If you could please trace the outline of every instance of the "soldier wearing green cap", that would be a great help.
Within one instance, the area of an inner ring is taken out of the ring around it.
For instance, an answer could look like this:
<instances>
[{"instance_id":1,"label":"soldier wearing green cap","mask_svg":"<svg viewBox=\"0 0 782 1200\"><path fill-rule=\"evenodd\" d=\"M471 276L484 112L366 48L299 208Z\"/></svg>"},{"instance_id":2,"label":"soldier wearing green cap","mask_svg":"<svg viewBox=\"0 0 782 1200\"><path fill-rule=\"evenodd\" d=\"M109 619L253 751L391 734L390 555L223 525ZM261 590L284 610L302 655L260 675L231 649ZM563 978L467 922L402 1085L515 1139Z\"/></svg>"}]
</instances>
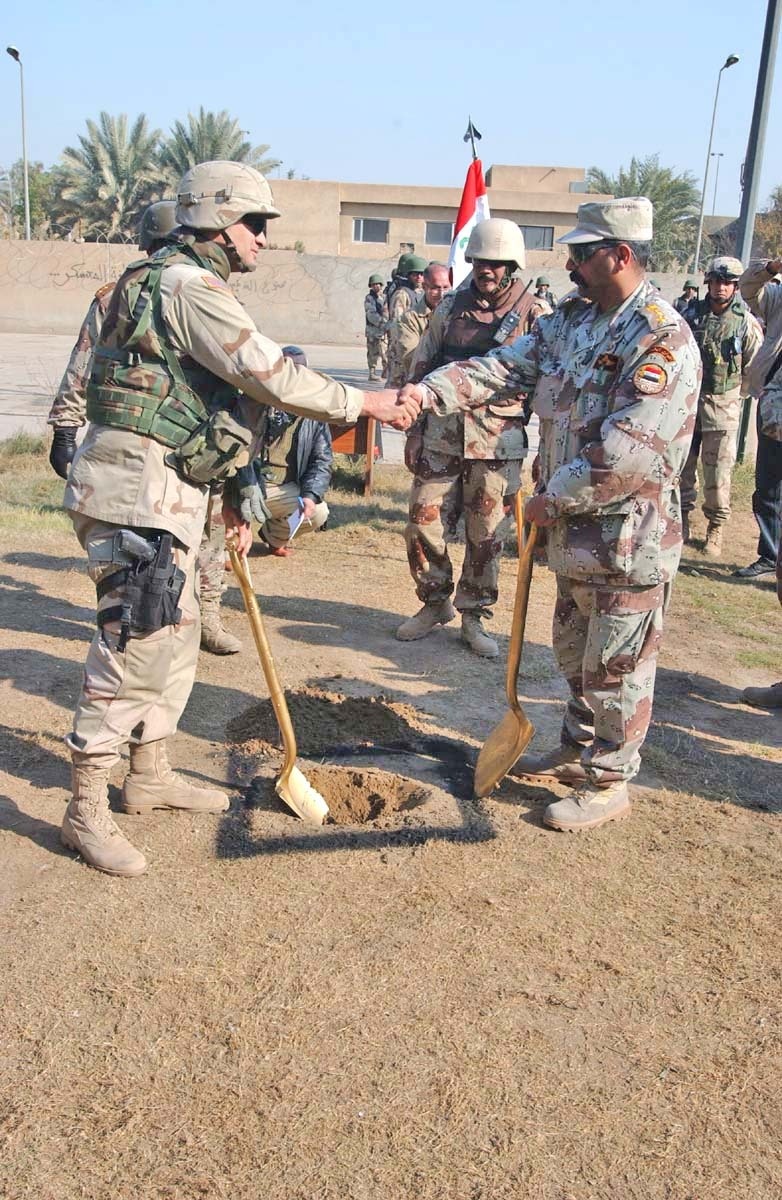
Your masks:
<instances>
[{"instance_id":1,"label":"soldier wearing green cap","mask_svg":"<svg viewBox=\"0 0 782 1200\"><path fill-rule=\"evenodd\" d=\"M556 295L552 291L549 277L545 275L539 275L535 281L535 295L539 301L547 305L549 310L553 311L558 302Z\"/></svg>"},{"instance_id":2,"label":"soldier wearing green cap","mask_svg":"<svg viewBox=\"0 0 782 1200\"><path fill-rule=\"evenodd\" d=\"M551 828L566 831L588 830L627 816L631 809L628 784L640 768L640 751L651 720L656 664L666 606L683 547L678 483L692 437L701 373L699 352L688 325L648 282L644 274L652 237L652 204L643 196L580 205L575 229L560 239L570 251L567 266L578 293L565 298L551 315L540 317L529 334L484 356L440 367L411 390L426 412L445 414L492 404L497 413L525 390L541 422L540 477L537 494L527 502L524 515L546 534L548 563L558 579L552 638L556 658L570 691L558 748L541 759L520 759L516 772L574 786L573 793L548 805L542 820Z\"/></svg>"}]
</instances>

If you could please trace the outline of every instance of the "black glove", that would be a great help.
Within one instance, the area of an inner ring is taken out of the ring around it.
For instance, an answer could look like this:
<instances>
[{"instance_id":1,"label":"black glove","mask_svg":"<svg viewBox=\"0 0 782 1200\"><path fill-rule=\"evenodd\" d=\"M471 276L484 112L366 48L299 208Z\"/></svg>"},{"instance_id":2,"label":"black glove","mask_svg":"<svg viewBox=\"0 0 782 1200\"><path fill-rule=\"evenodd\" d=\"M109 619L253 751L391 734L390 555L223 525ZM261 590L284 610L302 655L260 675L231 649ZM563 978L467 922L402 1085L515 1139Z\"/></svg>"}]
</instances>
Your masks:
<instances>
[{"instance_id":1,"label":"black glove","mask_svg":"<svg viewBox=\"0 0 782 1200\"><path fill-rule=\"evenodd\" d=\"M76 427L58 427L55 428L49 456L49 462L56 474L66 480L76 451Z\"/></svg>"}]
</instances>

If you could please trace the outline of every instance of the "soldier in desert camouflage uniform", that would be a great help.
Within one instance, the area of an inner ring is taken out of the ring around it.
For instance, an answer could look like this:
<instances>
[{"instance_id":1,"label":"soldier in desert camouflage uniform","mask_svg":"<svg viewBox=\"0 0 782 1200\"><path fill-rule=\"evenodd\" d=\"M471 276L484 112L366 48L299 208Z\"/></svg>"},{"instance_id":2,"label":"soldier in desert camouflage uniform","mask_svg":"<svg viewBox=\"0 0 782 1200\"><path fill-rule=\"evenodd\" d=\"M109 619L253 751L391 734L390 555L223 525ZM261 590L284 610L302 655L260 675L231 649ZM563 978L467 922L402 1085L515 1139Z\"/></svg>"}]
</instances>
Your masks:
<instances>
[{"instance_id":1,"label":"soldier in desert camouflage uniform","mask_svg":"<svg viewBox=\"0 0 782 1200\"><path fill-rule=\"evenodd\" d=\"M279 215L266 180L252 168L233 162L210 162L189 169L179 185L176 218L185 231L182 242L165 246L148 260L131 264L116 284L95 351L87 395L88 431L73 460L64 499L98 590L98 630L89 651L69 744L71 750L73 794L62 823L61 840L97 868L115 875L138 875L146 869L145 859L122 834L109 814L107 784L122 747L130 744L130 770L123 785L122 811L139 813L161 808L203 812L225 811L229 798L217 789L196 787L172 771L165 751L192 688L198 654L199 616L195 596L195 564L211 487L250 459L263 432L267 404L323 420L354 423L362 413L408 428L419 407L388 392L363 393L291 363L258 330L227 284L231 271L252 270L265 241L266 221ZM242 496L242 514L225 508L226 525L244 554L251 544L250 515L259 518L259 497Z\"/></svg>"},{"instance_id":2,"label":"soldier in desert camouflage uniform","mask_svg":"<svg viewBox=\"0 0 782 1200\"><path fill-rule=\"evenodd\" d=\"M562 238L569 248L568 267L581 295L563 300L553 315L540 318L531 334L482 358L443 367L413 391L425 409L446 413L492 400L514 402L519 389L531 391L533 410L549 421L541 454L540 491L526 505L526 518L547 529L549 567L556 573L558 592L553 629L553 647L571 693L565 715L560 748L540 761L521 760L517 768L527 774L580 785L572 795L547 807L543 821L553 828L575 832L626 816L630 809L627 783L639 770L639 754L651 717L656 663L666 603L681 555L682 537L678 482L694 429L701 368L697 347L688 326L645 280L644 268L652 235L652 205L643 197L580 205L577 228Z\"/></svg>"},{"instance_id":3,"label":"soldier in desert camouflage uniform","mask_svg":"<svg viewBox=\"0 0 782 1200\"><path fill-rule=\"evenodd\" d=\"M94 352L115 285L114 281L98 289L87 313L49 414L48 423L55 428L49 459L57 474L66 479L76 450L76 430L86 423L86 389L92 367ZM225 583L225 537L221 513L221 490L218 486L209 506L198 558L199 578L199 603L201 615L201 648L216 654L233 654L242 649L242 642L223 627L221 613L221 598ZM151 255L176 236L175 201L159 201L145 209L139 228L139 249Z\"/></svg>"},{"instance_id":4,"label":"soldier in desert camouflage uniform","mask_svg":"<svg viewBox=\"0 0 782 1200\"><path fill-rule=\"evenodd\" d=\"M681 494L684 541L689 541L689 518L697 500L697 462L700 454L703 469L704 491L703 511L708 523L703 551L706 556L716 558L721 555L723 531L730 517L732 472L736 457L736 444L742 404L741 394L746 372L762 342L761 328L738 293L738 284L743 268L739 259L719 256L710 263L705 275L707 294L703 301L693 300L682 314L692 329L701 353L703 376L694 437L681 480Z\"/></svg>"},{"instance_id":5,"label":"soldier in desert camouflage uniform","mask_svg":"<svg viewBox=\"0 0 782 1200\"><path fill-rule=\"evenodd\" d=\"M428 265L424 273L422 297L393 322L389 331L388 370L388 385L400 387L410 379L413 361L419 344L429 325L432 315L450 288L450 278L447 266L433 262Z\"/></svg>"},{"instance_id":6,"label":"soldier in desert camouflage uniform","mask_svg":"<svg viewBox=\"0 0 782 1200\"><path fill-rule=\"evenodd\" d=\"M503 543L497 532L505 513L506 497L517 491L526 443L524 406L520 400L514 409L488 407L442 418L429 412L407 437L406 462L415 475L409 502L409 519L405 533L409 566L422 609L396 629L399 640L417 640L456 616L450 597L454 590L452 566L446 543L455 536L458 519L464 515L466 549L462 571L454 594L455 608L462 616L461 638L479 657L498 657L498 645L482 626L482 619L489 617L498 595L499 566ZM477 224L470 237L465 256L473 265L469 283L446 295L418 345L410 377L416 381L439 365L481 354L526 332L544 309L518 274L525 264L524 243L520 229L510 220L491 218Z\"/></svg>"},{"instance_id":7,"label":"soldier in desert camouflage uniform","mask_svg":"<svg viewBox=\"0 0 782 1200\"><path fill-rule=\"evenodd\" d=\"M394 321L415 304L422 296L423 274L427 265L426 260L420 256L408 253L400 257L395 280L393 287L389 288L387 297L389 321Z\"/></svg>"},{"instance_id":8,"label":"soldier in desert camouflage uniform","mask_svg":"<svg viewBox=\"0 0 782 1200\"><path fill-rule=\"evenodd\" d=\"M379 359L381 376L385 376L386 364L388 312L383 290L384 282L382 274L376 273L369 276L369 291L366 296L364 302L368 376L370 382L378 378L376 367Z\"/></svg>"}]
</instances>

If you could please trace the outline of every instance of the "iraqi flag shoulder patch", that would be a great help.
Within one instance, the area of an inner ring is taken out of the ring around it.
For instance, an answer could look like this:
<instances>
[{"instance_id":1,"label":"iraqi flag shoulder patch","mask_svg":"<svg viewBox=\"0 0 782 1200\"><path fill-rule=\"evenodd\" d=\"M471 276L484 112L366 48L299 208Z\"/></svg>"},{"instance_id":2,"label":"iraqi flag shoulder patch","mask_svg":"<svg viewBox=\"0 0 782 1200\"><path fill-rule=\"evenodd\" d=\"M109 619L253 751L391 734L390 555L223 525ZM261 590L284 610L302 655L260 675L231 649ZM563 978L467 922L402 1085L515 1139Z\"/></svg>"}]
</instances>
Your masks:
<instances>
[{"instance_id":1,"label":"iraqi flag shoulder patch","mask_svg":"<svg viewBox=\"0 0 782 1200\"><path fill-rule=\"evenodd\" d=\"M646 361L633 373L633 383L636 389L644 394L653 395L664 391L668 382L668 376L666 370L658 363L651 361Z\"/></svg>"}]
</instances>

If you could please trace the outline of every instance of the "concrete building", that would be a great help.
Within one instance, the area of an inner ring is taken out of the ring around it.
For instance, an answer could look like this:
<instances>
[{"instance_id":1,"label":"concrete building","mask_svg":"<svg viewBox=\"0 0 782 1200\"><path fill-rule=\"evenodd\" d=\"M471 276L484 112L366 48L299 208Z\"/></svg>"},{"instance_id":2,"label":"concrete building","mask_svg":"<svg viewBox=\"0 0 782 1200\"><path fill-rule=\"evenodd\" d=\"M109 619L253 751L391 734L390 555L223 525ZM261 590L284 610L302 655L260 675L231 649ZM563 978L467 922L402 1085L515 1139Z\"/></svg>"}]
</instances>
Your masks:
<instances>
[{"instance_id":1,"label":"concrete building","mask_svg":"<svg viewBox=\"0 0 782 1200\"><path fill-rule=\"evenodd\" d=\"M395 261L401 252L411 249L429 259L445 260L453 238L453 227L461 197L461 187L437 187L272 179L273 192L283 214L269 229L275 248L297 249L310 254ZM583 200L586 189L584 168L494 165L485 174L491 215L508 218L519 224L525 234L528 267L544 269L563 267L567 257L566 249L557 245L556 238L573 227L576 210Z\"/></svg>"}]
</instances>

